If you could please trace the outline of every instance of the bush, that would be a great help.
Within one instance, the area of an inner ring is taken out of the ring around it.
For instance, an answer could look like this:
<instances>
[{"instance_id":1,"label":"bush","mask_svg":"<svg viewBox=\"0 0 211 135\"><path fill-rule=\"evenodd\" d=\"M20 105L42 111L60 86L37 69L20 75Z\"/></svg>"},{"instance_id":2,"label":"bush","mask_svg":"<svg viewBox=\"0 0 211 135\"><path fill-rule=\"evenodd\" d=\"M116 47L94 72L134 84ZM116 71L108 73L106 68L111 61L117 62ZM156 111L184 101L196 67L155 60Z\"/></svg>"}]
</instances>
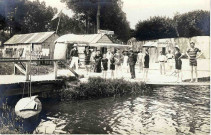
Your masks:
<instances>
[{"instance_id":1,"label":"bush","mask_svg":"<svg viewBox=\"0 0 211 135\"><path fill-rule=\"evenodd\" d=\"M152 91L152 89L144 84L143 83L131 82L126 81L122 79L113 79L115 80L109 79L104 79L97 77L99 78L89 78L88 82L86 83L82 83L78 86L66 88L62 90L61 95L62 99L66 100L81 99L86 99L95 98L117 96L129 95L134 94L150 94Z\"/></svg>"}]
</instances>

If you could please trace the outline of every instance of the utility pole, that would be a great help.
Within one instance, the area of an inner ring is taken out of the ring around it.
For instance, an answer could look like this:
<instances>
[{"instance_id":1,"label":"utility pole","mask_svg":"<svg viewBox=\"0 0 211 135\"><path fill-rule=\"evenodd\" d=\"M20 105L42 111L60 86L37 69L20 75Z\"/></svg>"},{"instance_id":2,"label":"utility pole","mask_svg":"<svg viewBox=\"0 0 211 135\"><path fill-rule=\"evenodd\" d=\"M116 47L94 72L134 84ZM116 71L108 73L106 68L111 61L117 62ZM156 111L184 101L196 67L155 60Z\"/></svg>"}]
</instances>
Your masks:
<instances>
[{"instance_id":1,"label":"utility pole","mask_svg":"<svg viewBox=\"0 0 211 135\"><path fill-rule=\"evenodd\" d=\"M98 31L100 28L100 8L101 8L100 4L100 0L98 0L97 14L96 18L97 26L96 32L97 31L96 33L98 33Z\"/></svg>"}]
</instances>

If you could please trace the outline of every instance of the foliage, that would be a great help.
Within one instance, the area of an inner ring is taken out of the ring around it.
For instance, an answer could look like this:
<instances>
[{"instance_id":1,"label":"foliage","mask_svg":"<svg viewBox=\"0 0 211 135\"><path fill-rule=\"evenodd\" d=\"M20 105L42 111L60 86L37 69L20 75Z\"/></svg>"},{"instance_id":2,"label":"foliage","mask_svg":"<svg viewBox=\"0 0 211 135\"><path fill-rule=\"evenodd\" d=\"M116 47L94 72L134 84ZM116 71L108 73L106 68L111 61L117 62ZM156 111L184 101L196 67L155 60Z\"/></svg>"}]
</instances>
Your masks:
<instances>
[{"instance_id":1,"label":"foliage","mask_svg":"<svg viewBox=\"0 0 211 135\"><path fill-rule=\"evenodd\" d=\"M113 30L117 38L125 42L129 39L130 35L130 30L129 23L127 22L125 13L122 10L122 1L120 0L101 0L99 1L100 9L100 29L109 30ZM96 33L96 23L97 25L96 18L98 6L98 0L61 0L62 2L66 2L69 8L73 10L80 21L85 23L86 29L86 33Z\"/></svg>"},{"instance_id":2,"label":"foliage","mask_svg":"<svg viewBox=\"0 0 211 135\"><path fill-rule=\"evenodd\" d=\"M5 103L1 103L0 108L1 106L0 111L0 134L22 134L24 133L23 129L23 125L20 123L23 123L23 119L22 119L15 114L14 109L13 109L9 106L7 104L7 100ZM0 101L2 100L0 96ZM15 123L19 123L18 125Z\"/></svg>"},{"instance_id":3,"label":"foliage","mask_svg":"<svg viewBox=\"0 0 211 135\"><path fill-rule=\"evenodd\" d=\"M209 11L197 10L198 11L194 11L182 14L176 14L174 17L174 22L178 23L177 24L177 29L180 37L185 37L202 36L209 36L210 34L210 13Z\"/></svg>"},{"instance_id":4,"label":"foliage","mask_svg":"<svg viewBox=\"0 0 211 135\"><path fill-rule=\"evenodd\" d=\"M203 36L209 36L210 30L210 12L208 11L196 10L198 11L187 12L189 13L179 14L180 13L175 14L174 18L172 19L164 17L153 17L147 20L138 22L135 29L135 36L137 40L145 40L158 39L165 38L184 37Z\"/></svg>"},{"instance_id":5,"label":"foliage","mask_svg":"<svg viewBox=\"0 0 211 135\"><path fill-rule=\"evenodd\" d=\"M169 38L176 37L176 31L174 27L173 22L170 18L162 17L153 17L149 19L144 21L140 21L136 26L135 31L135 36L137 40L148 40L152 39Z\"/></svg>"},{"instance_id":6,"label":"foliage","mask_svg":"<svg viewBox=\"0 0 211 135\"><path fill-rule=\"evenodd\" d=\"M2 30L4 34L5 33L10 33L10 37L15 34L22 33L20 34L38 32L52 31L56 31L57 26L59 17L58 19L52 20L53 16L57 13L57 9L51 7L47 7L45 3L46 2L41 2L38 0L34 1L24 0L1 0L0 3L0 30ZM77 18L70 18L62 13L61 18L60 25L58 30L58 34L61 35L68 33L83 33L84 24L76 19ZM5 42L5 39L0 39ZM10 38L5 36L4 36L4 38Z\"/></svg>"},{"instance_id":7,"label":"foliage","mask_svg":"<svg viewBox=\"0 0 211 135\"><path fill-rule=\"evenodd\" d=\"M78 86L73 87L72 85L68 88L64 89L61 93L62 98L66 100L81 99L97 98L104 97L119 96L135 94L149 94L153 91L149 87L142 83L130 82L125 81L122 79L113 79L115 80L109 79L104 79L97 77L99 78L89 78L88 82L86 83L82 83Z\"/></svg>"}]
</instances>

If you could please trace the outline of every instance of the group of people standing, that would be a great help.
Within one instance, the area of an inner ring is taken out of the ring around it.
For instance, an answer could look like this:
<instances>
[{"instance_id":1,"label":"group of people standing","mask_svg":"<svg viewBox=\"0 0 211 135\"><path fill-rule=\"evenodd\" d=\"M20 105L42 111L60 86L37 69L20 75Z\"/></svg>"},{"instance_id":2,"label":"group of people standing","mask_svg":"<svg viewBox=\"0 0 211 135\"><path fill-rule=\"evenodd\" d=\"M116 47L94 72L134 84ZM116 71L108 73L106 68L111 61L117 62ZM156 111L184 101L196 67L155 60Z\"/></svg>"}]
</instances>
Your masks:
<instances>
[{"instance_id":1,"label":"group of people standing","mask_svg":"<svg viewBox=\"0 0 211 135\"><path fill-rule=\"evenodd\" d=\"M173 65L173 58L175 61L175 70L176 71L172 72L177 74L177 82L182 82L182 62L181 58L186 55L187 56L189 60L189 64L191 68L191 81L189 82L193 82L193 73L195 70L196 79L195 77L195 82L198 82L197 64L197 60L202 54L201 50L195 47L195 43L193 42L190 43L190 47L187 51L186 54L182 54L178 46L175 46L175 49L173 55L169 49L167 56L161 51L158 59L160 64L160 74L166 74L165 67L165 65L166 61L168 65L171 72ZM200 54L197 57L197 55L199 52Z\"/></svg>"},{"instance_id":2,"label":"group of people standing","mask_svg":"<svg viewBox=\"0 0 211 135\"><path fill-rule=\"evenodd\" d=\"M143 54L141 49L137 55L136 55L130 47L129 51L125 49L122 53L118 48L116 52L108 50L106 54L101 54L100 50L95 49L92 53L89 46L86 46L84 52L85 57L84 62L87 75L92 71L98 73L103 73L103 77L106 78L107 76L107 71L110 70L111 76L111 78L115 78L119 74L122 78L125 71L127 74L130 70L131 75L131 79L132 79L136 78L135 69L135 65L138 64L139 69L139 73L143 71L143 81L147 81L148 75L150 57L149 52L149 48L144 48L144 52ZM169 49L168 54L165 54L162 50L160 53L160 57L159 55L158 60L160 64L160 72L161 76L166 74L165 63L167 63L171 71L173 68L173 61L175 61L175 71L173 72L177 73L177 81L182 81L182 71L181 73L182 66L182 62L181 58L185 55L184 54L182 55L178 46L175 46L174 52L172 54L170 50ZM198 81L197 76L197 58L202 55L202 53L197 57L197 53L202 51L197 48L195 48L195 43L191 41L190 45L190 49L187 50L186 54L188 57L190 62L191 70L191 82L193 82L193 70L195 70L196 78L196 82ZM76 66L76 71L78 68L78 54L77 45L74 45L74 47L71 51L70 54L72 58L72 60L70 65L71 69L75 64Z\"/></svg>"},{"instance_id":3,"label":"group of people standing","mask_svg":"<svg viewBox=\"0 0 211 135\"><path fill-rule=\"evenodd\" d=\"M140 67L143 67L139 70L144 70L144 80L148 79L147 78L148 71L149 67L149 55L148 48L145 49L145 53L143 55L141 51L137 56L136 56L131 47L129 51L126 50L122 52L121 53L119 49L116 50L116 52L108 50L107 53L103 54L100 53L100 50L95 49L92 53L89 49L89 47L88 45L85 49L84 53L85 55L85 66L87 74L93 70L93 72L100 73L102 72L103 73L103 77L106 78L107 76L107 71L110 70L111 72L111 78L115 78L115 77L119 76L123 77L123 75L126 71L127 74L130 70L131 75L131 79L132 79L136 78L135 71L135 67L136 63L139 63Z\"/></svg>"}]
</instances>

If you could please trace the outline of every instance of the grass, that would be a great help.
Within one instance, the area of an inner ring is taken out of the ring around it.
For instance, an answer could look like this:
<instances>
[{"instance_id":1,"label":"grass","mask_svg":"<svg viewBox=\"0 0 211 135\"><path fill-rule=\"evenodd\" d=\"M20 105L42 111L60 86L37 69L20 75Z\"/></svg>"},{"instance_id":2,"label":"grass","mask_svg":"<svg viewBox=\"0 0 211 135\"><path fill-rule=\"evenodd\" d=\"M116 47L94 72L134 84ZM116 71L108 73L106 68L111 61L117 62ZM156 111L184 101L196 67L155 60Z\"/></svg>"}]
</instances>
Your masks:
<instances>
[{"instance_id":1,"label":"grass","mask_svg":"<svg viewBox=\"0 0 211 135\"><path fill-rule=\"evenodd\" d=\"M37 65L33 64L35 65L32 64L31 70L32 68L31 73L33 75L37 75L37 74L41 75L51 73L49 72L53 72L53 66L49 65ZM9 75L13 74L14 70L14 65L15 64L11 63L7 62L9 63L1 63L0 66L0 75ZM21 74L19 70L17 70L17 74ZM18 65L21 67L19 63Z\"/></svg>"},{"instance_id":2,"label":"grass","mask_svg":"<svg viewBox=\"0 0 211 135\"><path fill-rule=\"evenodd\" d=\"M23 130L23 125L19 124L18 126L16 123L21 123L23 122L21 118L17 117L14 111L11 107L6 104L8 103L2 103L2 108L0 110L0 134L20 134L24 133Z\"/></svg>"},{"instance_id":3,"label":"grass","mask_svg":"<svg viewBox=\"0 0 211 135\"><path fill-rule=\"evenodd\" d=\"M71 84L62 90L60 94L61 94L62 99L67 100L89 99L93 98L110 97L115 97L119 96L128 95L141 94L148 95L152 93L152 89L148 86L143 83L131 82L126 81L122 79L105 79L97 77L95 78L89 78L87 83L81 83L80 85L72 86Z\"/></svg>"}]
</instances>

